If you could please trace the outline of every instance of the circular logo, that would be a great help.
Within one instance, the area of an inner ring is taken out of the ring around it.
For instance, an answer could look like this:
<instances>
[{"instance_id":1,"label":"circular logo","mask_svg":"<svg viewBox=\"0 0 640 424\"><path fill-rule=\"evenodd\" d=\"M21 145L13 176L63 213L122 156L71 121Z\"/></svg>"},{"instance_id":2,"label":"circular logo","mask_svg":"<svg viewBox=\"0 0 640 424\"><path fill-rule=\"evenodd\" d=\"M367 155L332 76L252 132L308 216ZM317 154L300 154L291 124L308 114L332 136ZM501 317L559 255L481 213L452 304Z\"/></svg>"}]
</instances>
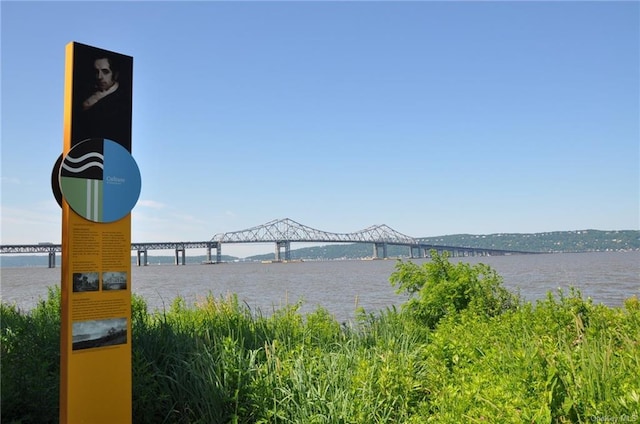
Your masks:
<instances>
[{"instance_id":1,"label":"circular logo","mask_svg":"<svg viewBox=\"0 0 640 424\"><path fill-rule=\"evenodd\" d=\"M60 168L59 181L62 195L69 205L76 213L90 221L104 223L116 221L126 216L134 207L139 197L141 189L141 177L137 164L127 149L112 140L104 139L89 139L74 146L63 158Z\"/></svg>"}]
</instances>

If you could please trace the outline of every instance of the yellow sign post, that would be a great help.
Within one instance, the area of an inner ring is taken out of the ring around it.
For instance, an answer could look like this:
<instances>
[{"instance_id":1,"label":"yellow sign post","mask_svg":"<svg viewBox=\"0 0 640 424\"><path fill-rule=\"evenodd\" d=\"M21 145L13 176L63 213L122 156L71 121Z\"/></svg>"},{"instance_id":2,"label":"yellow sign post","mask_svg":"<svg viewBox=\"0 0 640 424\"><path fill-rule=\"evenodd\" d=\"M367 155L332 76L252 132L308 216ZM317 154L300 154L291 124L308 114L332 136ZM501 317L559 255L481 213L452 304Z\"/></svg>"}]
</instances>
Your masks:
<instances>
[{"instance_id":1,"label":"yellow sign post","mask_svg":"<svg viewBox=\"0 0 640 424\"><path fill-rule=\"evenodd\" d=\"M76 423L132 423L131 343L131 210L137 201L141 186L140 173L131 155L132 83L133 58L127 56L73 42L66 46L65 96L63 153L54 166L52 177L53 192L62 208L62 289L60 423Z\"/></svg>"}]
</instances>

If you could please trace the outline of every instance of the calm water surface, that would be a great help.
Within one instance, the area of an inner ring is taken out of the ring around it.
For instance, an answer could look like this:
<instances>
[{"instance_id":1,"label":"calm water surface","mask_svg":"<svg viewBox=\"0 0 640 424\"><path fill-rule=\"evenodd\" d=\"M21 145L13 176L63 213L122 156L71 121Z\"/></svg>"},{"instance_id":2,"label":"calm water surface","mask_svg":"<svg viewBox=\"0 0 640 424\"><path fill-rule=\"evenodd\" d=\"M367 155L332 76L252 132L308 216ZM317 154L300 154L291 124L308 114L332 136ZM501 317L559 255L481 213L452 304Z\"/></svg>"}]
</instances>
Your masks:
<instances>
[{"instance_id":1,"label":"calm water surface","mask_svg":"<svg viewBox=\"0 0 640 424\"><path fill-rule=\"evenodd\" d=\"M302 312L311 312L318 306L324 307L340 320L352 319L356 307L363 307L371 313L403 302L407 297L396 294L388 279L396 264L396 260L354 261L303 262L263 264L259 263L233 263L213 265L194 264L183 266L166 265L132 266L133 292L142 295L147 301L151 310L168 307L177 296L182 296L190 304L209 294L219 297L234 293L252 309L267 314L284 305L303 301ZM503 278L507 288L519 292L526 300L533 301L544 298L548 292L572 286L578 288L585 297L591 297L595 302L620 307L625 299L634 295L640 296L640 252L610 253L594 253L522 255L468 258L450 258L451 262L485 263L494 268ZM26 309L33 307L39 298L46 297L47 287L59 284L61 269L35 268L1 268L1 301L15 304ZM414 259L415 263L423 263L425 259Z\"/></svg>"}]
</instances>

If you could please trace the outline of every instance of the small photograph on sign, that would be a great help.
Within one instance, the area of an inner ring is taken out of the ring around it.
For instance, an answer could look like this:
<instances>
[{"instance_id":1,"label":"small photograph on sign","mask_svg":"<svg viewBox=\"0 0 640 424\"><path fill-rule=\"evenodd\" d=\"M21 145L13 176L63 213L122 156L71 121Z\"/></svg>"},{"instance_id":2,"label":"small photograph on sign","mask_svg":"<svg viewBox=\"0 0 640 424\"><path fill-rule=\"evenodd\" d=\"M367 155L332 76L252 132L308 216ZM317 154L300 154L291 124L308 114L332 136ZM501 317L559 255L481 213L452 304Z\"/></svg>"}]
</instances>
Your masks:
<instances>
[{"instance_id":1,"label":"small photograph on sign","mask_svg":"<svg viewBox=\"0 0 640 424\"><path fill-rule=\"evenodd\" d=\"M102 290L125 290L127 287L127 271L121 271L119 272L103 272L102 277Z\"/></svg>"},{"instance_id":2,"label":"small photograph on sign","mask_svg":"<svg viewBox=\"0 0 640 424\"><path fill-rule=\"evenodd\" d=\"M126 344L127 340L127 318L115 318L113 319L95 320L78 322L74 322L72 328L72 350L79 350L106 346Z\"/></svg>"},{"instance_id":3,"label":"small photograph on sign","mask_svg":"<svg viewBox=\"0 0 640 424\"><path fill-rule=\"evenodd\" d=\"M83 272L79 273L73 273L73 292L99 291L99 276L98 272Z\"/></svg>"}]
</instances>

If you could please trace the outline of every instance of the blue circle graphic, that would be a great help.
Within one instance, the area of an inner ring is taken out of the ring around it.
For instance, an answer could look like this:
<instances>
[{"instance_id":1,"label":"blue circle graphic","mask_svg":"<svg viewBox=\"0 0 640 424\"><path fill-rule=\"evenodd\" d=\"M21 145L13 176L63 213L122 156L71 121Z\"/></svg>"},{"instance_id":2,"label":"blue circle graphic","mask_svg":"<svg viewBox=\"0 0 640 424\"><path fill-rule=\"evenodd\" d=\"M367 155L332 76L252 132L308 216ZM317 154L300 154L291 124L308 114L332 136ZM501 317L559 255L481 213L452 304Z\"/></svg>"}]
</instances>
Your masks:
<instances>
[{"instance_id":1,"label":"blue circle graphic","mask_svg":"<svg viewBox=\"0 0 640 424\"><path fill-rule=\"evenodd\" d=\"M104 223L117 221L129 214L137 202L141 189L141 177L137 164L127 149L112 140L104 139L89 139L76 145L65 155L60 168L60 187L63 196L73 210L81 216L91 221Z\"/></svg>"}]
</instances>

